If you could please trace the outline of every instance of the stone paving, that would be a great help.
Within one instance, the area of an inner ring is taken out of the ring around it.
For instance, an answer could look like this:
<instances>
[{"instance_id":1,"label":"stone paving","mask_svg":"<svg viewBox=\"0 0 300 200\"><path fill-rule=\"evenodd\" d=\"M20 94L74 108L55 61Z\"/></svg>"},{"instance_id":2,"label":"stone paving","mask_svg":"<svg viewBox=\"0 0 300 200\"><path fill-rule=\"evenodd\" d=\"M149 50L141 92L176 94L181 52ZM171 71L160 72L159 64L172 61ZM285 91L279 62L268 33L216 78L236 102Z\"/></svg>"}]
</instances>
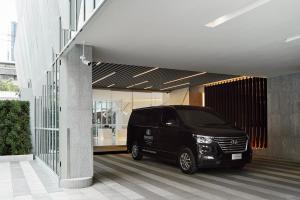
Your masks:
<instances>
[{"instance_id":1,"label":"stone paving","mask_svg":"<svg viewBox=\"0 0 300 200\"><path fill-rule=\"evenodd\" d=\"M300 199L300 164L297 163L269 160L262 158L257 158L243 170L219 169L199 170L199 172L193 175L188 175L182 174L176 166L150 158L145 157L142 161L133 161L129 154L120 154L116 155L100 155L94 156L94 174L95 180L92 187L80 189L59 189L56 179L51 172L46 169L36 161L10 162L4 162L0 163L0 200L9 200L13 199L20 200L34 199L39 200L46 200L51 199L56 200L68 199L73 200L90 200L95 199L112 200L165 199L173 200L182 199L212 199L217 200L230 199L289 199L293 200Z\"/></svg>"}]
</instances>

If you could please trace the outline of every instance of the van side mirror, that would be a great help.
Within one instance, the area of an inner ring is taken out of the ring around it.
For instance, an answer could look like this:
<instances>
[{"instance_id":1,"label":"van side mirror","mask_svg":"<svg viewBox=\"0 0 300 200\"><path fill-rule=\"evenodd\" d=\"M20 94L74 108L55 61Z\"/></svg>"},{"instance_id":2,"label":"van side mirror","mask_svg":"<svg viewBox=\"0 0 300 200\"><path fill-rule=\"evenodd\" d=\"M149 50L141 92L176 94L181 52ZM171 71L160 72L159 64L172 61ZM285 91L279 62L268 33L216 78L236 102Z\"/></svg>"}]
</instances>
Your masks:
<instances>
[{"instance_id":1,"label":"van side mirror","mask_svg":"<svg viewBox=\"0 0 300 200\"><path fill-rule=\"evenodd\" d=\"M169 120L164 124L167 126L177 126L177 124L176 120Z\"/></svg>"}]
</instances>

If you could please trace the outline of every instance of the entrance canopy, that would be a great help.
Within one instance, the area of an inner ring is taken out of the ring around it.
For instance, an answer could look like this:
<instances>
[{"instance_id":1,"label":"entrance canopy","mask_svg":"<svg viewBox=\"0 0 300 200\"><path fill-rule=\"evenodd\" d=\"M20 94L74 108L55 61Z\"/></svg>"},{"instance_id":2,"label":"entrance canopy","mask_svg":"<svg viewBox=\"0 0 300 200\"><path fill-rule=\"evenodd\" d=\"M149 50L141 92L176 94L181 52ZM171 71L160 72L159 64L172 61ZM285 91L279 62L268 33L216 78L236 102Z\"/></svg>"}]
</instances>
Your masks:
<instances>
[{"instance_id":1,"label":"entrance canopy","mask_svg":"<svg viewBox=\"0 0 300 200\"><path fill-rule=\"evenodd\" d=\"M300 17L300 1L290 0L281 1L269 0L238 0L224 1L212 0L208 1L200 0L181 1L177 0L162 0L158 1L138 0L107 0L84 26L71 45L85 43L94 47L94 62L101 61L107 63L114 63L131 65L156 67L194 71L203 71L215 73L269 77L299 71L300 55L300 26L298 26Z\"/></svg>"}]
</instances>

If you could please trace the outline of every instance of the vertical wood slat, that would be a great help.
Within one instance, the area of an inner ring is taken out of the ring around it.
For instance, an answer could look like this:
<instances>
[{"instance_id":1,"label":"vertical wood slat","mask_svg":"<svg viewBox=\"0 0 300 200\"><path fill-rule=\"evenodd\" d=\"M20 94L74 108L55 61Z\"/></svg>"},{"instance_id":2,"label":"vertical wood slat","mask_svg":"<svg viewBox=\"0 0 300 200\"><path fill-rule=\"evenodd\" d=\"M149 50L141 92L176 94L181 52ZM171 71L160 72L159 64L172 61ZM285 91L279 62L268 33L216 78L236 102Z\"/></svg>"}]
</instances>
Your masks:
<instances>
[{"instance_id":1,"label":"vertical wood slat","mask_svg":"<svg viewBox=\"0 0 300 200\"><path fill-rule=\"evenodd\" d=\"M224 116L225 119L229 121L233 124L242 129L250 136L252 147L257 148L267 148L267 80L264 78L248 78L241 80L236 80L232 81L209 86L205 86L205 98L206 106L210 107L220 114Z\"/></svg>"}]
</instances>

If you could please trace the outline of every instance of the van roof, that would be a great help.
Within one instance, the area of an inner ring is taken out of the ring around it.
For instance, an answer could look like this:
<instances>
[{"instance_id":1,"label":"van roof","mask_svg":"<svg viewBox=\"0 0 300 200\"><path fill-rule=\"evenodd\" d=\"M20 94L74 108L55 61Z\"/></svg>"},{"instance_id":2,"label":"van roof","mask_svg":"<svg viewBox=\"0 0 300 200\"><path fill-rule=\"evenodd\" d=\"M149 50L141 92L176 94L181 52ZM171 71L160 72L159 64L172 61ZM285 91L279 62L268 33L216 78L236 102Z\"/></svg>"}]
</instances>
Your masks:
<instances>
[{"instance_id":1,"label":"van roof","mask_svg":"<svg viewBox=\"0 0 300 200\"><path fill-rule=\"evenodd\" d=\"M199 106L185 105L165 105L163 106L154 106L139 108L133 109L133 111L144 110L158 108L162 109L165 108L181 109L196 109L207 110L211 110L210 108L206 107Z\"/></svg>"}]
</instances>

